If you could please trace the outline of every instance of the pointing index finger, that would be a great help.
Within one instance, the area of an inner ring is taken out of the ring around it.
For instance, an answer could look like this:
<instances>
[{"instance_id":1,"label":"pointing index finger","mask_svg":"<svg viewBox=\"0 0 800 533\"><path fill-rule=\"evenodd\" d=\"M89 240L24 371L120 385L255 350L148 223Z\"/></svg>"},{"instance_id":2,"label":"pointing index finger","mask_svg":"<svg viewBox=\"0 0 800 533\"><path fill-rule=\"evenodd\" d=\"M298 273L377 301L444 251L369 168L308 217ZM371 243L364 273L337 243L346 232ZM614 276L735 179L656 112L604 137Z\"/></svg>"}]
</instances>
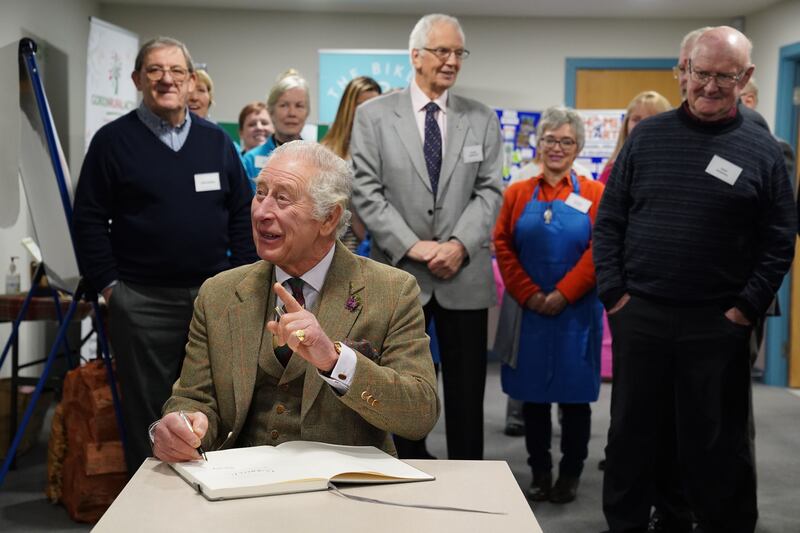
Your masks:
<instances>
[{"instance_id":1,"label":"pointing index finger","mask_svg":"<svg viewBox=\"0 0 800 533\"><path fill-rule=\"evenodd\" d=\"M289 292L284 288L282 284L276 282L273 287L275 293L278 298L282 301L286 308L287 312L291 313L296 312L302 311L304 309Z\"/></svg>"}]
</instances>

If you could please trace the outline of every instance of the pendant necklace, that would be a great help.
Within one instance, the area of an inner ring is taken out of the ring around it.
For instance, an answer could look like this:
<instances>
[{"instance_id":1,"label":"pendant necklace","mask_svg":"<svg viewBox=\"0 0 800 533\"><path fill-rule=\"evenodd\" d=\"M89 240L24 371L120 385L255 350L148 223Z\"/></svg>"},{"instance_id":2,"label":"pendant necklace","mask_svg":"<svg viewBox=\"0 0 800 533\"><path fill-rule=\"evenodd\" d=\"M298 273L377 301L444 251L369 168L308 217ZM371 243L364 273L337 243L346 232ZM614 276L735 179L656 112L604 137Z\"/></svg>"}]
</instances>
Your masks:
<instances>
[{"instance_id":1,"label":"pendant necklace","mask_svg":"<svg viewBox=\"0 0 800 533\"><path fill-rule=\"evenodd\" d=\"M546 224L550 224L552 219L553 214L552 210L549 206L544 212L543 215L545 225Z\"/></svg>"}]
</instances>

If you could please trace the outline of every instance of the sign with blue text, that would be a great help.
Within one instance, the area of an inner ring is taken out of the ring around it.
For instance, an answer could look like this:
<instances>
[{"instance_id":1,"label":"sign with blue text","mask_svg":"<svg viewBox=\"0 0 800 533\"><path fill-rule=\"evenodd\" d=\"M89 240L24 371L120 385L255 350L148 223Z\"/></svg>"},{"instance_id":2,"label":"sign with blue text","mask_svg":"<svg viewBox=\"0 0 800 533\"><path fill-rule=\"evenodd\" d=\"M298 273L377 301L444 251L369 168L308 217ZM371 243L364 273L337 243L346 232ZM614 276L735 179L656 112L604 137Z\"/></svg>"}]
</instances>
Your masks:
<instances>
[{"instance_id":1,"label":"sign with blue text","mask_svg":"<svg viewBox=\"0 0 800 533\"><path fill-rule=\"evenodd\" d=\"M319 51L319 124L331 124L334 120L341 97L346 86L354 77L365 76L371 77L379 83L384 94L393 89L404 89L409 85L414 73L410 60L408 50L364 50L324 49Z\"/></svg>"}]
</instances>

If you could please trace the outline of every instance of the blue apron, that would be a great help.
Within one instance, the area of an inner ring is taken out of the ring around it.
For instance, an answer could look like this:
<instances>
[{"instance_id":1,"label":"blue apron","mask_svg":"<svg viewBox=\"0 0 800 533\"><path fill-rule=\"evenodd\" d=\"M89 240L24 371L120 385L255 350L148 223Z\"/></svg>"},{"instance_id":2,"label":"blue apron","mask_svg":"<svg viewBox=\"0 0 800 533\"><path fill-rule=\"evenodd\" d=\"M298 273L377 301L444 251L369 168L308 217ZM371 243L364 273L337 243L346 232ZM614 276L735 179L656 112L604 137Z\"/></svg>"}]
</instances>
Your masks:
<instances>
[{"instance_id":1,"label":"blue apron","mask_svg":"<svg viewBox=\"0 0 800 533\"><path fill-rule=\"evenodd\" d=\"M501 373L503 390L514 399L539 403L584 403L597 401L600 384L600 356L602 336L602 306L594 288L574 304L568 304L562 312L555 316L545 316L524 308L520 334L519 350L516 367L503 365ZM555 289L555 285L573 268L590 245L591 233L591 221L589 215L569 206L562 200L544 202L538 201L539 189L538 184L530 201L516 222L514 230L514 243L518 258L527 274L547 294ZM571 175L573 193L579 194L579 186L574 171Z\"/></svg>"}]
</instances>

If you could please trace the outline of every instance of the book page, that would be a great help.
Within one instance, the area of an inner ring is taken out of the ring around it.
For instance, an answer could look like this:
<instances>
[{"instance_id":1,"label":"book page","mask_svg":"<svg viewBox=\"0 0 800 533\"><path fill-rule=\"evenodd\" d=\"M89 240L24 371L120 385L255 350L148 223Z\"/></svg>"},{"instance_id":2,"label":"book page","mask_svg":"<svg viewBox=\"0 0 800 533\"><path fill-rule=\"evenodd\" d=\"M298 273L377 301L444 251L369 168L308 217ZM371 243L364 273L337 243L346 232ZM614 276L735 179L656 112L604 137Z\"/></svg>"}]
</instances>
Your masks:
<instances>
[{"instance_id":1,"label":"book page","mask_svg":"<svg viewBox=\"0 0 800 533\"><path fill-rule=\"evenodd\" d=\"M190 484L199 484L203 493L210 497L237 497L312 490L324 490L329 479L340 482L377 483L423 480L433 480L433 477L371 446L345 446L306 441L291 441L277 447L262 446L207 452L208 461L201 460L170 465Z\"/></svg>"}]
</instances>

